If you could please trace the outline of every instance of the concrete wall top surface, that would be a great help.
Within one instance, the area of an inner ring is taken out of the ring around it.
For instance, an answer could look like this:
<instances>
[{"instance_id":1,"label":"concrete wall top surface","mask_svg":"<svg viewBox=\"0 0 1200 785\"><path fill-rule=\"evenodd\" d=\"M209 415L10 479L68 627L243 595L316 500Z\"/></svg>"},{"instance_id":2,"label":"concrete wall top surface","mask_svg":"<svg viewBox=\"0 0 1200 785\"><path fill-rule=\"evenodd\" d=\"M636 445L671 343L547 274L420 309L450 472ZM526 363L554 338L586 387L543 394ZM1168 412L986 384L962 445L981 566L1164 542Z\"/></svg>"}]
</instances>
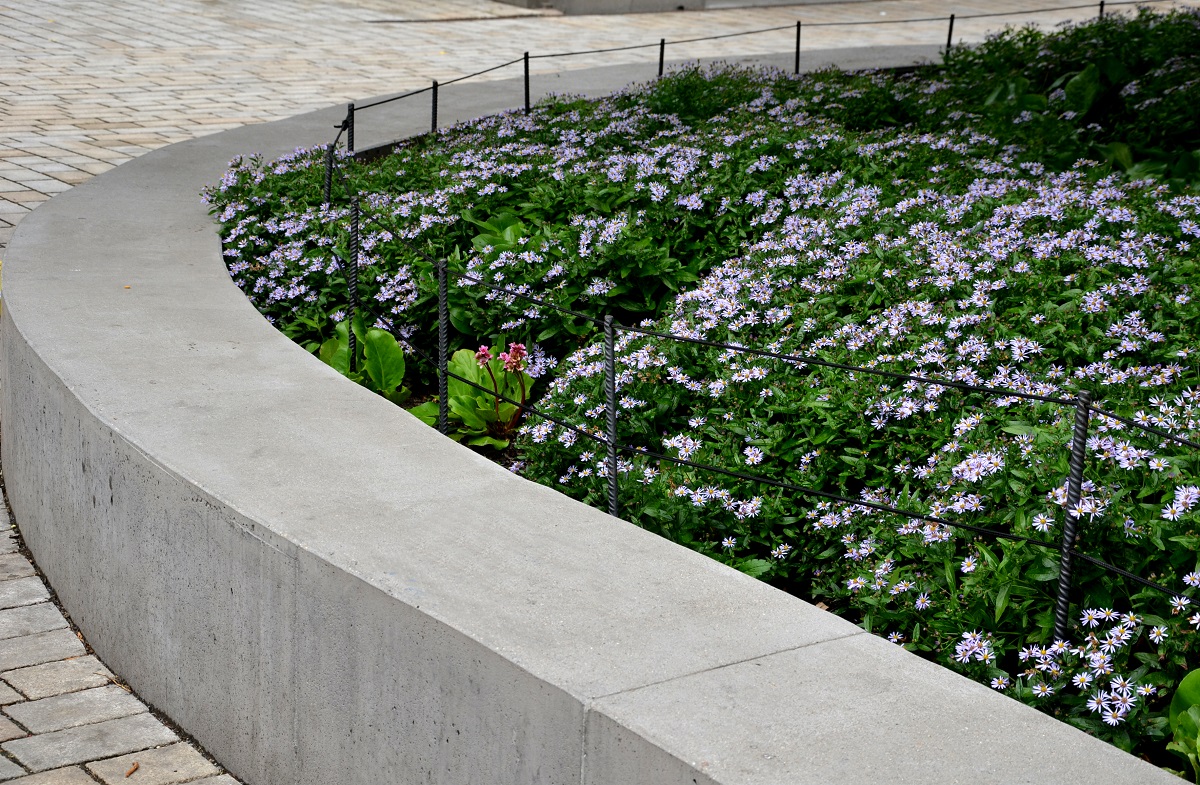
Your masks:
<instances>
[{"instance_id":1,"label":"concrete wall top surface","mask_svg":"<svg viewBox=\"0 0 1200 785\"><path fill-rule=\"evenodd\" d=\"M346 614L366 629L413 617L516 669L513 678L568 696L577 748L554 751L567 762L534 775L480 771L460 781L801 783L850 782L1169 782L1168 775L1084 734L928 662L751 578L521 478L438 435L409 414L346 380L276 332L231 282L200 189L218 180L232 156L257 152L269 157L329 141L344 109L337 108L210 136L150 153L53 199L21 222L6 259L3 290L4 464L14 515L53 586L101 656L237 773L254 783L333 781L286 769L288 744L319 773L363 765L349 752L385 746L393 733L373 721L352 750L339 721L364 709L366 685L337 681L362 677L361 648L338 649L338 612L306 627L304 602L332 603L334 594L364 598ZM252 642L287 638L301 661L307 648L336 652L317 663L327 684L270 678L265 649L245 682L263 693L218 697L176 671L184 667L219 676L227 650L198 642L206 626ZM240 536L259 565L227 580L254 594L285 583L272 558L334 578L297 582L294 593L245 617L216 613L223 587L204 589L204 574L228 569L181 547L192 534L179 522L204 518L207 541ZM521 98L519 81L444 87L439 112L447 123L513 107ZM393 103L359 116L358 147L426 131L429 105L423 100ZM648 74L628 66L535 78L535 92L607 92ZM419 777L380 753L376 768L342 781L455 781L428 768ZM904 64L929 50L836 52L828 60L853 64ZM88 465L122 457L108 475L111 507L102 513ZM539 739L505 740L508 729L483 727L481 746L523 745L514 757L529 756ZM112 478L133 467L152 479L132 490L113 489ZM163 495L177 487L179 500L120 502L121 494ZM386 657L387 673L410 667L399 649ZM172 575L189 575L188 589L167 589ZM256 715L243 717L238 701L254 702ZM154 503L155 520L132 520ZM290 722L276 750L272 734Z\"/></svg>"}]
</instances>

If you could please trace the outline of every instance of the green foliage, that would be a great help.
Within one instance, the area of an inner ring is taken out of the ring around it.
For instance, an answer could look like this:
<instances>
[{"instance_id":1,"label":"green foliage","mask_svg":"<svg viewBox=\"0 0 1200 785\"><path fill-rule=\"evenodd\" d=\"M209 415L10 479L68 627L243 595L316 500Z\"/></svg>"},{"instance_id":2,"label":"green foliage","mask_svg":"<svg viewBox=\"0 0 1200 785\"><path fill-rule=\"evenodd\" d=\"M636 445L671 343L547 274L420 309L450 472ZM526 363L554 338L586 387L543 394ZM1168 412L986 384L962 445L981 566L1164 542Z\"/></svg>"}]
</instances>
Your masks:
<instances>
[{"instance_id":1,"label":"green foliage","mask_svg":"<svg viewBox=\"0 0 1200 785\"><path fill-rule=\"evenodd\" d=\"M588 428L597 417L596 328L591 321L455 279L465 273L577 312L779 351L811 352L828 360L927 374L1025 375L1068 396L1080 385L1104 392L1108 408L1183 423L1200 420L1195 399L1178 397L1200 380L1189 357L1200 338L1199 278L1187 204L1200 180L1200 26L1193 12L1141 13L1057 31L1007 30L976 48L954 48L944 64L907 73L827 71L803 77L730 68L685 68L596 102L557 96L524 113L487 118L405 143L383 161L340 161L347 182L330 209L321 207L321 150L278 161L242 160L210 196L223 224L233 278L282 331L349 376L345 277L331 255L348 258L347 193L368 193L359 289L396 348L357 322L357 381L399 396L404 366L387 358L407 344L431 354L437 284L429 258L449 259L452 371L486 390L451 379L448 405L455 439L501 449L514 440L520 410L486 391L526 401L534 376L507 373L495 358L480 368L467 345L523 340L552 358L533 370L556 413ZM764 484L719 481L695 469L631 460L619 477L623 515L642 526L828 608L906 646L1137 754L1161 756L1170 731L1186 752L1190 730L1169 727L1165 696L1186 671L1199 637L1187 613L1164 610L1164 598L1085 562L1078 563L1073 608L1106 609L1128 637L1106 667L1147 689L1115 727L1100 719L1070 675L1043 676L1024 645L1051 646L1056 548L935 530L925 541L904 517L824 506ZM938 515L952 513L1032 539L1056 541L1065 515L1053 498L1065 475L1070 418L1052 407L925 390L776 361L752 361L695 346L636 340L620 351L621 437L655 450L684 434L696 441L694 459L786 482ZM1097 432L1160 451L1161 469L1117 469L1095 449L1086 476L1103 508L1082 527L1087 552L1167 584L1197 567L1200 510L1166 521L1159 512L1198 472L1198 457L1106 426ZM517 442L529 476L590 503L604 503L591 445L535 421ZM953 467L990 450L1003 466L965 485ZM872 416L909 395L927 408L877 427ZM1071 638L1093 652L1107 640L1080 621ZM1131 348L1111 336L1127 316L1141 326ZM1039 344L1036 357L996 359L1027 337ZM956 658L956 646L973 633L987 657ZM410 385L430 388L433 369L409 362ZM1124 374L1177 364L1168 382ZM412 410L429 424L437 422L436 400ZM896 313L934 308L896 328ZM843 336L868 333L872 339L852 347ZM990 361L971 360L970 339ZM1062 190L1089 194L1073 203ZM961 508L975 494L982 507Z\"/></svg>"},{"instance_id":2,"label":"green foliage","mask_svg":"<svg viewBox=\"0 0 1200 785\"><path fill-rule=\"evenodd\" d=\"M350 326L349 320L340 322L335 326L335 335L320 345L318 353L320 359L343 375L399 405L404 403L410 396L410 392L404 385L406 363L404 354L395 337L386 331L375 328L365 328L361 317L356 317L353 326L356 343L355 371L351 371L349 342Z\"/></svg>"},{"instance_id":3,"label":"green foliage","mask_svg":"<svg viewBox=\"0 0 1200 785\"><path fill-rule=\"evenodd\" d=\"M1195 783L1200 783L1200 729L1200 704L1191 704L1187 710L1180 713L1172 721L1173 741L1167 745L1167 749L1184 758L1191 765L1192 771L1191 777ZM1185 772L1179 771L1174 771L1178 776L1189 778Z\"/></svg>"},{"instance_id":4,"label":"green foliage","mask_svg":"<svg viewBox=\"0 0 1200 785\"><path fill-rule=\"evenodd\" d=\"M501 346L494 346L487 354L496 355L481 363L474 352L465 349L456 351L448 363L448 424L452 429L449 435L454 439L473 446L486 446L501 449L508 447L513 431L521 416L521 406L501 400L497 395L524 404L532 391L534 380L522 370L507 370L505 361L501 357ZM435 398L411 409L412 413L428 425L436 427L439 414L439 400Z\"/></svg>"}]
</instances>

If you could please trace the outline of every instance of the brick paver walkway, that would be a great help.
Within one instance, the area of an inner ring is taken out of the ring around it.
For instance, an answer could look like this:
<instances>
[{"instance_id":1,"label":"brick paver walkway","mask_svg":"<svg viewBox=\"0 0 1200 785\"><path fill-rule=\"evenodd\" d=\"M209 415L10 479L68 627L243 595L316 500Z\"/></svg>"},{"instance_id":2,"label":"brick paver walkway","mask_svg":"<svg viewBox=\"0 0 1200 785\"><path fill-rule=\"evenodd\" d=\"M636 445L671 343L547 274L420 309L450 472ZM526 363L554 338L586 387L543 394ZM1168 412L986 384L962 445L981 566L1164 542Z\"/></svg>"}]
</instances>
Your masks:
<instances>
[{"instance_id":1,"label":"brick paver walkway","mask_svg":"<svg viewBox=\"0 0 1200 785\"><path fill-rule=\"evenodd\" d=\"M41 202L139 154L177 141L355 99L424 86L433 78L444 81L521 55L619 46L724 34L804 21L806 50L875 45L944 43L949 13L958 14L954 40L971 42L1004 25L1034 22L1047 26L1093 14L1087 9L1034 13L1041 7L1076 4L1071 0L891 0L785 6L766 0L763 7L645 15L565 17L484 0L259 0L231 3L191 0L0 0L0 259L18 221ZM232 785L235 781L160 722L92 655L49 599L47 590L8 533L7 511L0 511L0 780L27 785L85 785L93 783ZM781 32L669 47L669 59L790 51L794 32ZM655 63L657 49L533 61L538 72L629 62ZM925 18L939 19L919 24L821 27L815 23ZM982 13L1013 13L1009 17L973 20L960 17ZM517 73L503 70L482 78L507 78ZM723 5L752 5L744 0L718 0Z\"/></svg>"}]
</instances>

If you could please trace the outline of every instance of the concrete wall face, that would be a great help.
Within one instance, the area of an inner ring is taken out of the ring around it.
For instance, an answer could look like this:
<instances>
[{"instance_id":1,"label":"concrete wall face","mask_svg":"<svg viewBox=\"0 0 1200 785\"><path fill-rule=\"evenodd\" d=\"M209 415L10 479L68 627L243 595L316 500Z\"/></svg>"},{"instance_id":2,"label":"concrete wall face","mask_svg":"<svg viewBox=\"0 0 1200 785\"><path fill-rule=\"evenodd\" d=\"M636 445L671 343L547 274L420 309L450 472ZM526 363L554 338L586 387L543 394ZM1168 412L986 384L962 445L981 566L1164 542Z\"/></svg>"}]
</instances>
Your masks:
<instances>
[{"instance_id":1,"label":"concrete wall face","mask_svg":"<svg viewBox=\"0 0 1200 785\"><path fill-rule=\"evenodd\" d=\"M8 253L0 331L2 455L13 514L43 571L102 659L250 785L406 782L573 785L704 783L944 782L963 775L979 782L1173 782L1151 766L912 655L753 579L520 478L439 436L406 413L345 380L273 330L227 279L216 231L197 195L236 154L257 151L272 156L326 140L340 109L196 140L139 158L51 201L21 223ZM500 82L443 94L444 117L491 112L520 95L520 84ZM394 104L359 127L364 148L374 127L394 136L425 130L427 108ZM543 90L608 91L645 74L611 68L536 83Z\"/></svg>"}]
</instances>

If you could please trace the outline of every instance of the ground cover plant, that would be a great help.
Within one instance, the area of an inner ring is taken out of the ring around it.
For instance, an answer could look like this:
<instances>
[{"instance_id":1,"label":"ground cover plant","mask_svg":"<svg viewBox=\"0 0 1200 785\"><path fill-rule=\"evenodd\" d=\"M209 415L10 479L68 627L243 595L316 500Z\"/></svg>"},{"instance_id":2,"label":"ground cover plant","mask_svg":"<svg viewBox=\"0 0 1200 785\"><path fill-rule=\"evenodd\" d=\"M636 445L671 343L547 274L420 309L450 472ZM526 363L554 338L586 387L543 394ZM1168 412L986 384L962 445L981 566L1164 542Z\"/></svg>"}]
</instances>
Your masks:
<instances>
[{"instance_id":1,"label":"ground cover plant","mask_svg":"<svg viewBox=\"0 0 1200 785\"><path fill-rule=\"evenodd\" d=\"M405 386L428 390L434 321L433 259L450 259L453 344L465 374L477 352L476 380L506 385L557 418L602 435L601 350L592 322L499 293L477 281L540 297L556 306L668 333L879 369L1068 398L1086 388L1102 408L1191 439L1200 428L1200 382L1194 362L1200 229L1200 131L1193 108L1200 97L1200 15L1141 12L1055 31L1009 30L977 48L952 50L945 65L904 74L823 72L802 77L730 68L686 69L594 102L560 96L524 113L499 114L401 144L391 156L370 163L343 158L334 204L322 205L323 150L301 150L276 162L242 159L207 196L222 223L231 275L269 320L308 348L348 366L347 287L339 259L349 259L347 193L362 193L364 235L358 259L359 290L376 330L398 337L410 360L359 378L399 399ZM866 628L1159 764L1169 763L1171 692L1196 661L1200 455L1105 417L1093 418L1083 497L1076 509L1064 509L1072 410L1010 396L989 396L625 333L617 344L621 442L858 499L1057 543L1068 515L1080 520L1080 550L1171 588L1174 598L1078 561L1070 640L1052 638L1057 551L781 490L627 454L618 466L623 517L855 620ZM533 417L520 426L516 470L587 502L604 499L603 446ZM497 446L509 440L515 412L458 390L463 438Z\"/></svg>"}]
</instances>

